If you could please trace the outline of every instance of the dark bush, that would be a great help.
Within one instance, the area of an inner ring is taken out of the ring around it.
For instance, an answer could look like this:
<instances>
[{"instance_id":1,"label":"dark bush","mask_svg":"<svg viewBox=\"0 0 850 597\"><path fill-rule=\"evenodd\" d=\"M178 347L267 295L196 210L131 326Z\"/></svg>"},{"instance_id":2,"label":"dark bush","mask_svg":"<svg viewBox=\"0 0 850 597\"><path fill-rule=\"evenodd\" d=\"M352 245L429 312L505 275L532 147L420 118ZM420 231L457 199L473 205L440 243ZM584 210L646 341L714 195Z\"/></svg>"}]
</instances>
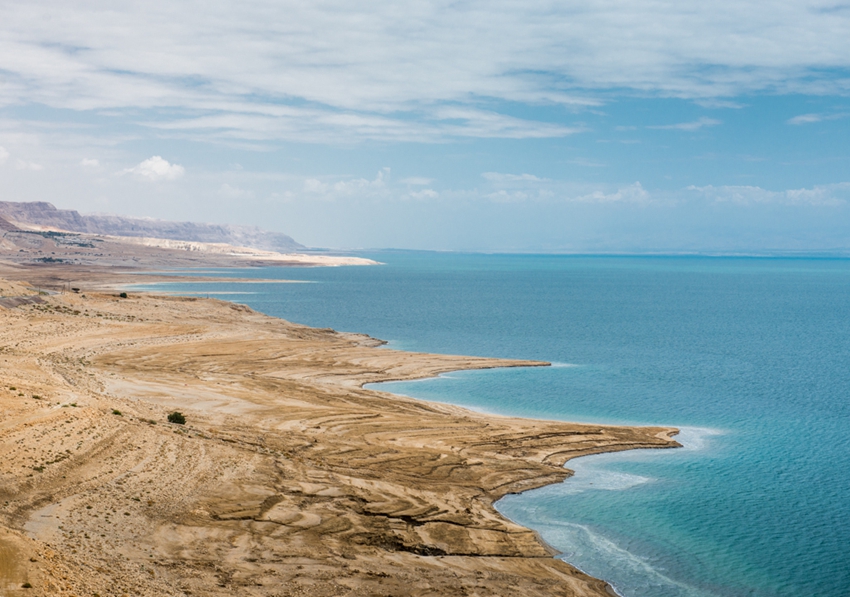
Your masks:
<instances>
[{"instance_id":1,"label":"dark bush","mask_svg":"<svg viewBox=\"0 0 850 597\"><path fill-rule=\"evenodd\" d=\"M120 298L128 298L128 294L125 292L121 292L119 295Z\"/></svg>"},{"instance_id":2,"label":"dark bush","mask_svg":"<svg viewBox=\"0 0 850 597\"><path fill-rule=\"evenodd\" d=\"M181 413L177 411L168 414L167 418L168 422L177 424L181 425L185 424L186 420L185 416Z\"/></svg>"},{"instance_id":3,"label":"dark bush","mask_svg":"<svg viewBox=\"0 0 850 597\"><path fill-rule=\"evenodd\" d=\"M122 414L120 410L114 409L112 411L113 416L114 415L122 416Z\"/></svg>"}]
</instances>

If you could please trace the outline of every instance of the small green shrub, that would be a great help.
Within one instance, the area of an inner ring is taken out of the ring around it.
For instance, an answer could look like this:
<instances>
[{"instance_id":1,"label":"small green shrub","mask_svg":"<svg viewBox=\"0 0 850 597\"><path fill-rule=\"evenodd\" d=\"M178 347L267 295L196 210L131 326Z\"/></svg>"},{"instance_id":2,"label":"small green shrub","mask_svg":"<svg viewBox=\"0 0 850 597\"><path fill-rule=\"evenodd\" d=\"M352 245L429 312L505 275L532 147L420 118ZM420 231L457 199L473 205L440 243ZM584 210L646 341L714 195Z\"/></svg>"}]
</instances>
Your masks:
<instances>
[{"instance_id":1,"label":"small green shrub","mask_svg":"<svg viewBox=\"0 0 850 597\"><path fill-rule=\"evenodd\" d=\"M17 391L17 388L14 386L12 386L8 388L10 389L8 390L13 391Z\"/></svg>"},{"instance_id":2,"label":"small green shrub","mask_svg":"<svg viewBox=\"0 0 850 597\"><path fill-rule=\"evenodd\" d=\"M31 583L27 582L26 582L21 585L21 587L27 589L32 588L32 587Z\"/></svg>"},{"instance_id":3,"label":"small green shrub","mask_svg":"<svg viewBox=\"0 0 850 597\"><path fill-rule=\"evenodd\" d=\"M120 298L128 298L128 294L125 292L121 292L119 295Z\"/></svg>"},{"instance_id":4,"label":"small green shrub","mask_svg":"<svg viewBox=\"0 0 850 597\"><path fill-rule=\"evenodd\" d=\"M122 416L122 412L120 410L114 409L112 411L113 416L114 415Z\"/></svg>"},{"instance_id":5,"label":"small green shrub","mask_svg":"<svg viewBox=\"0 0 850 597\"><path fill-rule=\"evenodd\" d=\"M34 395L36 394L32 395L32 398L36 400L41 400L41 396L39 395Z\"/></svg>"},{"instance_id":6,"label":"small green shrub","mask_svg":"<svg viewBox=\"0 0 850 597\"><path fill-rule=\"evenodd\" d=\"M186 420L185 416L181 413L177 411L168 414L167 418L168 422L177 424L181 425L185 424Z\"/></svg>"}]
</instances>

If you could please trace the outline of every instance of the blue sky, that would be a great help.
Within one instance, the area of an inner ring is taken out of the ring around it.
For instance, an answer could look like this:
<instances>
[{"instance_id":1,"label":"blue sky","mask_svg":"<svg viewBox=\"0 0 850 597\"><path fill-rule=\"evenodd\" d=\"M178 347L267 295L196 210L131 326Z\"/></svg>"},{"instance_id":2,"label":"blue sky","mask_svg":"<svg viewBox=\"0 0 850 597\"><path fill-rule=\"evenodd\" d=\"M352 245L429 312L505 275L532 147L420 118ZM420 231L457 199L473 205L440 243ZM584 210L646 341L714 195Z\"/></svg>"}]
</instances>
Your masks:
<instances>
[{"instance_id":1,"label":"blue sky","mask_svg":"<svg viewBox=\"0 0 850 597\"><path fill-rule=\"evenodd\" d=\"M838 1L682 2L651 0L564 2L401 1L396 3L282 2L150 2L122 9L105 2L5 2L0 37L0 186L3 200L46 200L65 208L149 217L258 225L287 233L310 246L349 248L393 247L450 250L620 252L850 252L850 3Z\"/></svg>"}]
</instances>

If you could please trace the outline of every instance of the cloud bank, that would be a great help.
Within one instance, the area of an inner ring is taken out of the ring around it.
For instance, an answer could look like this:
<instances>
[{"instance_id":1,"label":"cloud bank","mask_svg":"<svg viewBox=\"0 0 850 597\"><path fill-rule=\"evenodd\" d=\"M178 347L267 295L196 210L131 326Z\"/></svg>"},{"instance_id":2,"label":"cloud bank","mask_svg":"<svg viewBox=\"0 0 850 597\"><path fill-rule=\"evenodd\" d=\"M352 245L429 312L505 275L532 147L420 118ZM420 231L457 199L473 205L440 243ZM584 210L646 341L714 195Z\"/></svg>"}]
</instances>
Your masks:
<instances>
[{"instance_id":1,"label":"cloud bank","mask_svg":"<svg viewBox=\"0 0 850 597\"><path fill-rule=\"evenodd\" d=\"M581 3L452 2L448 0L408 0L394 3L326 1L305 3L293 0L210 3L200 11L195 4L154 0L141 4L70 3L53 0L4 2L0 39L0 106L43 105L72 110L148 111L143 123L171 131L233 140L302 139L332 132L350 138L435 140L453 137L559 137L581 129L512 116L489 108L493 101L559 106L577 110L604 104L607 90L693 99L717 106L735 104L724 99L751 93L847 94L850 90L850 12L824 0L784 0L765 10L762 4L729 0L687 4L670 0L591 0ZM688 131L715 123L697 121L674 126Z\"/></svg>"}]
</instances>

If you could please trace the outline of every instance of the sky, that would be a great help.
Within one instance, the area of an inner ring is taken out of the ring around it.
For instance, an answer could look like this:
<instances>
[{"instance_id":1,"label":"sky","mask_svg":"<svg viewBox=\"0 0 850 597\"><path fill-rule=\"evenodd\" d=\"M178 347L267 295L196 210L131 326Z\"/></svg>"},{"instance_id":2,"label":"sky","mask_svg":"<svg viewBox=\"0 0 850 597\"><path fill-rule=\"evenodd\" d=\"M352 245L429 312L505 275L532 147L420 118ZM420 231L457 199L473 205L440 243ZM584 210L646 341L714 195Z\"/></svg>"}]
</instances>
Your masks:
<instances>
[{"instance_id":1,"label":"sky","mask_svg":"<svg viewBox=\"0 0 850 597\"><path fill-rule=\"evenodd\" d=\"M310 247L542 252L850 253L850 0L736 0L430 1L362 2L283 0L230 2L148 1L143 3L4 1L0 23L0 201L45 201L82 212L248 225L284 232Z\"/></svg>"}]
</instances>

